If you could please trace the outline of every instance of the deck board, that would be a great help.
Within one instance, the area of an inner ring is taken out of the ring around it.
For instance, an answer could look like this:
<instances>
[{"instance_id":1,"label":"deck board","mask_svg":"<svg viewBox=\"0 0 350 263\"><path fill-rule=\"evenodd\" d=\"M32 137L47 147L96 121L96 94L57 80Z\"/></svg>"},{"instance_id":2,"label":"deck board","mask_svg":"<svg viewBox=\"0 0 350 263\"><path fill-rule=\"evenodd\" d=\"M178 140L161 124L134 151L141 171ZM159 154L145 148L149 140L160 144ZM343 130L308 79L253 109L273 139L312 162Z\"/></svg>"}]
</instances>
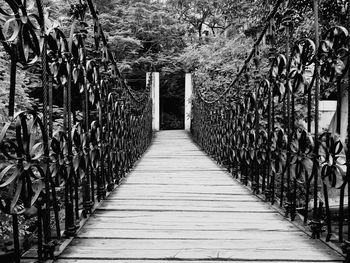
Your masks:
<instances>
[{"instance_id":1,"label":"deck board","mask_svg":"<svg viewBox=\"0 0 350 263\"><path fill-rule=\"evenodd\" d=\"M115 262L132 263L136 262L157 263L168 261L175 263L197 262L206 263L220 263L228 261L249 262L328 262L340 262L344 259L320 241L312 239L285 219L268 204L262 202L234 180L192 142L188 134L183 131L165 131L157 133L152 145L119 188L98 208L72 242L59 257L58 262L73 263Z\"/></svg>"}]
</instances>

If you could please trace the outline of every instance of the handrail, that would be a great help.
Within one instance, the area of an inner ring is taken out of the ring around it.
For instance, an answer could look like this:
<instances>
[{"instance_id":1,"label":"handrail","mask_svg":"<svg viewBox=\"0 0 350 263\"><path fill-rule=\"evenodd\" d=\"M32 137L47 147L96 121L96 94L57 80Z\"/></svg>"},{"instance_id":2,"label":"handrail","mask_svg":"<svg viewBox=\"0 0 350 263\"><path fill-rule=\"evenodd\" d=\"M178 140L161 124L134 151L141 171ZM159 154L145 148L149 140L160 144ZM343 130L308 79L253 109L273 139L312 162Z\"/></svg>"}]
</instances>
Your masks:
<instances>
[{"instance_id":1,"label":"handrail","mask_svg":"<svg viewBox=\"0 0 350 263\"><path fill-rule=\"evenodd\" d=\"M328 242L340 243L348 263L350 259L350 236L345 237L345 224L350 228L349 203L346 192L350 187L349 178L350 148L350 140L345 140L349 135L340 133L343 119L340 109L342 93L341 87L346 73L350 74L349 65L349 30L341 26L334 26L327 30L318 43L310 39L299 39L294 42L291 49L287 48L286 52L277 54L271 63L269 73L265 76L255 79L255 84L243 83L248 86L246 91L225 97L227 90L215 100L209 101L197 90L193 101L192 134L196 142L219 163L225 167L235 178L251 188L253 192L272 204L277 205L284 211L286 217L293 221L296 217L300 217L305 226L312 234L312 238L321 238ZM339 99L334 131L330 131L319 133L319 92L321 82L336 86ZM315 25L316 37L318 40L318 1L315 0ZM239 73L231 83L235 83L254 54L253 50ZM304 118L297 116L297 107L304 107ZM287 26L286 46L289 47L290 22ZM336 194L337 200L329 198L331 192ZM311 130L312 121L315 128ZM325 229L326 235L322 235ZM310 107L314 104L315 108Z\"/></svg>"},{"instance_id":2,"label":"handrail","mask_svg":"<svg viewBox=\"0 0 350 263\"><path fill-rule=\"evenodd\" d=\"M265 21L265 25L257 40L254 42L253 47L248 56L245 60L242 67L241 68L234 79L233 80L218 98L215 99L210 101L205 98L204 97L198 89L196 91L202 101L203 101L207 104L212 104L216 103L220 100L233 88L236 83L240 78L247 68L248 65L256 52L256 48L258 47L260 43L263 39L267 31L270 26L270 22L272 18L273 19L282 3L285 1L283 0L278 0L270 13L267 17Z\"/></svg>"},{"instance_id":3,"label":"handrail","mask_svg":"<svg viewBox=\"0 0 350 263\"><path fill-rule=\"evenodd\" d=\"M5 6L0 6L0 15L5 21L9 21L3 28L0 24L0 41L11 58L11 76L9 114L10 120L0 131L0 149L2 162L0 168L0 212L12 216L12 224L15 262L19 262L22 250L20 246L20 227L24 225L27 218L35 218L39 261L54 257L55 246L62 235L74 236L82 219L92 212L94 205L102 199L117 186L135 162L147 148L152 138L152 100L151 96L152 74L140 97L136 96L126 84L113 55L108 48L108 42L105 36L92 0L82 0L70 6L73 19L68 39L55 23L50 23L44 12L41 1L37 0L33 10L29 10L25 0L5 0ZM16 64L22 64L24 70L34 65L42 68L43 102L43 115L31 110L15 113ZM61 128L52 128L52 102L53 84L63 91L63 122ZM85 42L89 37L85 14L89 10L93 19L93 38L95 46L91 56L87 57ZM73 91L80 94L82 120L78 120L72 109L72 97ZM8 37L2 30L12 25L12 36ZM54 232L51 228L51 221L55 221Z\"/></svg>"}]
</instances>

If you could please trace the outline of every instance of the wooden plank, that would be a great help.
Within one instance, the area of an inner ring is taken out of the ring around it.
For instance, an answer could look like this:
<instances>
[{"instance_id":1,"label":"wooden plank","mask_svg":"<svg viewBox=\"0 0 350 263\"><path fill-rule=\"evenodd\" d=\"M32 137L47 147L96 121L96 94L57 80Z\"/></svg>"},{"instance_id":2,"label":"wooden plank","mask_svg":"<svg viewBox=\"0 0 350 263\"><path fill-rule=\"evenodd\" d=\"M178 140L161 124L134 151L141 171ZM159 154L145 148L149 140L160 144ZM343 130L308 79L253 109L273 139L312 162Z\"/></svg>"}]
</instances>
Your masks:
<instances>
[{"instance_id":1,"label":"wooden plank","mask_svg":"<svg viewBox=\"0 0 350 263\"><path fill-rule=\"evenodd\" d=\"M162 193L191 193L196 194L194 193L203 194L229 194L246 193L245 189L240 189L236 187L221 187L199 186L193 186L195 187L187 186L176 186L176 185L172 187L150 187L138 186L128 187L124 186L117 190L120 195L122 195L125 193L134 193L141 192L144 194L155 193L153 192Z\"/></svg>"},{"instance_id":2,"label":"wooden plank","mask_svg":"<svg viewBox=\"0 0 350 263\"><path fill-rule=\"evenodd\" d=\"M114 195L109 198L109 200L134 200L132 199L139 200L144 200L146 196L148 200L170 200L168 201L176 200L201 200L216 201L220 202L221 200L225 201L226 200L236 200L237 202L236 198L239 200L244 198L245 197L240 194L231 194L227 195L213 194L207 194L176 193L160 193L156 194L154 193L150 193L146 195L142 193L133 193L135 194L129 193L131 194L123 194L122 198L117 195Z\"/></svg>"},{"instance_id":3,"label":"wooden plank","mask_svg":"<svg viewBox=\"0 0 350 263\"><path fill-rule=\"evenodd\" d=\"M210 202L256 202L259 200L246 200L245 196L243 195L237 195L226 197L214 196L187 196L179 195L171 197L165 196L161 196L158 198L154 195L151 199L151 197L147 199L148 202L153 201L169 201L167 202L176 201L190 201L195 202L193 201ZM108 201L118 200L121 201L136 201L145 200L139 195L135 196L131 196L120 198L116 196L112 197L114 198L109 198Z\"/></svg>"},{"instance_id":4,"label":"wooden plank","mask_svg":"<svg viewBox=\"0 0 350 263\"><path fill-rule=\"evenodd\" d=\"M298 253L301 257L305 252L311 253L309 255L315 257L312 259L322 259L321 256L330 259L327 255L330 250L325 247L318 246L318 242L314 240L307 243L300 244L283 239L271 240L262 244L253 240L165 240L160 241L153 239L134 240L114 239L76 239L72 242L70 250L75 252L67 257L74 257L74 253L83 253L85 258L94 258L94 249L98 248L99 251L103 252L116 251L104 257L109 258L125 257L125 251L134 251L131 253L139 253L140 257L145 258L153 258L158 252L162 254L164 258L171 257L173 252L176 258L185 251L190 255L196 257L200 257L199 251L222 253L226 253L232 255L237 255L242 251L244 251L239 258L243 259L248 256L246 253L254 251L263 255L267 252L279 251L279 255L274 259L289 259L294 253ZM151 255L142 254L145 252ZM69 253L69 250L65 252Z\"/></svg>"},{"instance_id":5,"label":"wooden plank","mask_svg":"<svg viewBox=\"0 0 350 263\"><path fill-rule=\"evenodd\" d=\"M210 239L218 240L227 239L233 239L236 235L242 239L255 239L259 235L266 235L270 236L274 230L277 233L283 234L283 236L288 236L292 231L296 232L299 230L292 229L287 231L283 231L280 229L265 229L261 230L252 228L250 229L244 229L237 231L231 231L226 228L221 231L217 230L199 230L177 229L146 229L118 229L117 227L112 231L111 229L93 228L83 228L79 234L79 237L89 238L100 237L108 239L114 238L133 239L147 239L151 238L158 239ZM295 242L308 242L310 238L306 237L300 240L300 238L296 239Z\"/></svg>"},{"instance_id":6,"label":"wooden plank","mask_svg":"<svg viewBox=\"0 0 350 263\"><path fill-rule=\"evenodd\" d=\"M171 231L178 230L186 230L223 231L227 230L238 231L249 231L253 230L258 231L283 231L294 230L293 226L288 225L277 221L272 226L263 222L261 222L254 224L248 224L243 221L231 223L232 222L227 222L219 224L211 223L197 223L199 224L187 223L182 222L180 226L179 224L170 222L166 223L158 224L158 222L152 223L145 222L144 224L140 223L128 223L118 224L115 222L104 222L91 221L84 227L95 229L120 229L143 230L167 230Z\"/></svg>"},{"instance_id":7,"label":"wooden plank","mask_svg":"<svg viewBox=\"0 0 350 263\"><path fill-rule=\"evenodd\" d=\"M75 262L79 263L106 262L134 263L138 262L157 263L168 261L179 263L199 261L203 263L220 263L228 261L249 262L318 262L340 262L343 258L318 240L312 240L280 215L268 203L263 203L249 191L233 180L231 176L218 166L192 143L188 134L182 131L157 132L152 145L121 186L95 211L78 235L60 257L58 262Z\"/></svg>"},{"instance_id":8,"label":"wooden plank","mask_svg":"<svg viewBox=\"0 0 350 263\"><path fill-rule=\"evenodd\" d=\"M145 200L141 202L130 201L120 200L115 200L107 201L102 204L99 209L110 210L153 210L157 211L162 210L192 211L218 211L216 212L225 211L231 212L236 211L251 211L268 212L272 210L268 205L262 204L255 201L257 200L248 200L232 202L232 201L209 202L205 201L198 201L200 200L193 201L175 200L171 202L167 200L164 201L160 200Z\"/></svg>"},{"instance_id":9,"label":"wooden plank","mask_svg":"<svg viewBox=\"0 0 350 263\"><path fill-rule=\"evenodd\" d=\"M120 220L143 221L154 221L158 222L167 221L171 221L180 223L185 222L218 222L216 223L225 222L231 222L235 220L255 220L255 222L263 221L268 220L282 220L289 224L289 222L287 221L276 212L266 213L259 213L259 220L256 219L256 212L234 213L225 213L223 212L219 214L208 212L201 212L200 214L197 212L187 212L161 211L156 212L138 211L128 212L116 211L96 211L95 215L90 216L92 221L95 217L99 220L103 217L109 217L114 219L112 220Z\"/></svg>"},{"instance_id":10,"label":"wooden plank","mask_svg":"<svg viewBox=\"0 0 350 263\"><path fill-rule=\"evenodd\" d=\"M336 259L323 250L295 249L290 249L286 248L282 250L280 249L250 249L238 250L220 249L222 250L204 248L194 249L182 249L178 250L174 249L158 249L158 246L154 249L140 249L120 250L116 248L108 249L101 247L96 247L93 249L90 247L70 246L60 258L70 258L93 259L137 259L141 260L154 259L172 260L176 259L189 260L217 259L218 260L222 259L235 261L242 260L261 260L270 261L281 260L279 261L288 260L298 261L307 260L321 261L330 260L336 260Z\"/></svg>"},{"instance_id":11,"label":"wooden plank","mask_svg":"<svg viewBox=\"0 0 350 263\"><path fill-rule=\"evenodd\" d=\"M100 262L100 261L101 259L60 259L55 262L60 263L95 263ZM101 262L106 263L140 263L140 260L112 260L104 259ZM208 260L201 260L200 263L227 263L227 260L222 261L214 260L206 261ZM194 261L192 260L171 260L171 263L194 263ZM167 261L161 260L142 260L143 263L163 263ZM301 262L315 263L324 262L328 262L332 263L339 262L343 262L341 261L333 261L335 260L329 261L315 261L311 260L313 261L298 261ZM266 263L266 261L255 260L254 263ZM239 263L252 263L252 261L248 261L242 260L244 261L239 261ZM287 261L283 260L285 261L274 261L274 263L284 263ZM27 261L29 262L25 262L23 263L28 263L32 261Z\"/></svg>"}]
</instances>

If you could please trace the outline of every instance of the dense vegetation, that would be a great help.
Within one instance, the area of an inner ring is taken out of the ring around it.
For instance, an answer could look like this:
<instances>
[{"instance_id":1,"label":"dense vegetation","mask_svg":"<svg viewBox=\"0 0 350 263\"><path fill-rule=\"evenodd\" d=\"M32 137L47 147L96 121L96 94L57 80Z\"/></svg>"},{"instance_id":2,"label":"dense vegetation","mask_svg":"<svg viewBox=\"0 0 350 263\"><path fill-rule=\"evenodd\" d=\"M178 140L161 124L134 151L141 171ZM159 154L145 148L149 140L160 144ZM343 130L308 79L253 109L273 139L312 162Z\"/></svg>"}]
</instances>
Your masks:
<instances>
[{"instance_id":1,"label":"dense vegetation","mask_svg":"<svg viewBox=\"0 0 350 263\"><path fill-rule=\"evenodd\" d=\"M152 70L161 72L161 77L165 82L164 93L174 96L183 96L182 85L184 72L196 72L196 81L204 85L205 93L214 98L232 79L240 68L251 48L254 41L264 25L264 20L271 9L274 1L269 0L231 1L226 0L216 1L199 0L193 1L180 0L166 1L154 1L96 0L100 14L100 18L117 59L121 70L131 87L136 90L145 85L145 71ZM258 67L263 75L267 69L263 65L269 63L268 59L272 52L276 53L286 48L286 31L283 24L285 6L278 15L261 45L255 63L264 63ZM313 13L311 1L291 0L285 3L293 12L293 25L290 42L301 37L313 36ZM32 76L25 76L19 72L17 84L17 95L16 100L17 110L34 105L41 100L40 81ZM321 0L320 5L320 16L322 33L327 28L335 24L341 24L346 25L346 16L343 1ZM70 22L69 5L74 1L55 1L49 0L43 2L52 17L64 25ZM2 51L0 63L0 79L1 83L0 96L2 102L0 110L1 119L6 119L6 95L9 84L8 61L6 55ZM61 99L56 99L56 104L61 107ZM327 96L333 87L326 87ZM274 44L274 50L271 52L271 40Z\"/></svg>"}]
</instances>

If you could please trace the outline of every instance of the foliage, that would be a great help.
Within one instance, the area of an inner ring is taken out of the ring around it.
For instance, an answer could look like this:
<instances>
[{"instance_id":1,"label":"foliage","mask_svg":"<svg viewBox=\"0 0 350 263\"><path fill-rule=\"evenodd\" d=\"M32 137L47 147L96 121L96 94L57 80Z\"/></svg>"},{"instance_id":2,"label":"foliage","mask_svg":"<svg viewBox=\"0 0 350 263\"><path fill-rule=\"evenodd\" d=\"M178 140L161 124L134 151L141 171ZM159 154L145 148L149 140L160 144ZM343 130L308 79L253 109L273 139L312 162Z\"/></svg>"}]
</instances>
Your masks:
<instances>
[{"instance_id":1,"label":"foliage","mask_svg":"<svg viewBox=\"0 0 350 263\"><path fill-rule=\"evenodd\" d=\"M237 1L238 6L235 11L238 17L232 16L226 20L232 24L226 31L226 38L215 37L215 34L211 34L200 41L188 47L179 59L187 72L195 72L196 88L200 89L208 100L220 97L227 87L235 78L236 74L243 64L248 52L253 48L253 43L266 24L265 18L272 8L274 1L254 0L256 1ZM314 39L314 18L312 1L296 0L285 1L275 17L271 22L262 42L256 50L252 60L248 67L245 80L241 80L248 89L252 89L256 85L252 85L255 80L250 78L250 72L254 71L254 76L259 71L257 75L261 78L267 76L271 61L271 57L279 53L288 53L297 39L308 38ZM340 1L321 0L319 7L321 36L330 27L336 24L346 26L347 20L345 13L345 1ZM200 19L197 9L201 8L203 14L204 7L208 9L206 18L202 19L204 24L209 20L209 16L217 10L225 7L225 1L218 1L211 8L207 2L198 0L202 4L195 7L187 1L175 1L179 7L178 17L190 24L189 13ZM306 105L306 96L299 96L297 100L296 119L305 119ZM322 97L328 97L337 88L332 84L321 84ZM242 89L242 83L231 89L238 90ZM283 105L279 104L276 111L282 111ZM341 85L347 86L346 77ZM230 57L230 52L235 55ZM289 27L289 34L287 28Z\"/></svg>"},{"instance_id":2,"label":"foliage","mask_svg":"<svg viewBox=\"0 0 350 263\"><path fill-rule=\"evenodd\" d=\"M215 97L215 94L220 94L231 82L238 70L242 67L244 59L249 51L252 41L244 37L244 35L240 35L233 39L228 40L226 39L214 38L210 44L198 46L191 46L187 48L185 53L179 57L179 61L183 64L184 68L187 72L195 72L195 83L200 85L199 88Z\"/></svg>"},{"instance_id":3,"label":"foliage","mask_svg":"<svg viewBox=\"0 0 350 263\"><path fill-rule=\"evenodd\" d=\"M196 34L201 41L203 35L211 34L215 36L218 35L222 35L230 29L239 30L243 25L247 26L247 22L251 23L253 20L258 19L257 10L261 10L259 4L265 4L270 1L245 1L241 0L237 1L221 0L210 1L206 0L198 0L194 1L188 0L174 0L168 2L169 7L172 8L173 12L177 14L179 20L183 21L188 24L188 34Z\"/></svg>"},{"instance_id":4,"label":"foliage","mask_svg":"<svg viewBox=\"0 0 350 263\"><path fill-rule=\"evenodd\" d=\"M3 51L1 45L0 50L0 123L1 127L4 122L8 121L8 106L10 82L10 75L9 73L10 63L8 55ZM29 97L27 88L23 84L24 79L26 74L19 68L17 68L16 81L16 86L15 107L16 111L23 110L27 108L31 108L34 103L33 99Z\"/></svg>"},{"instance_id":5,"label":"foliage","mask_svg":"<svg viewBox=\"0 0 350 263\"><path fill-rule=\"evenodd\" d=\"M127 74L127 78L144 78L145 71L149 71L153 67L154 70L161 71L162 68L172 63L173 56L176 56L186 46L183 37L185 34L185 27L175 19L167 8L162 3L152 3L149 1L129 1L117 0L113 2L114 8L101 15L101 20L112 43L111 48L114 52L121 66L122 73Z\"/></svg>"},{"instance_id":6,"label":"foliage","mask_svg":"<svg viewBox=\"0 0 350 263\"><path fill-rule=\"evenodd\" d=\"M44 232L45 240L50 233L50 217L40 213L40 207L45 207L45 214L50 212L52 203L54 212L58 212L57 204L64 198L66 229L71 221L75 232L75 220L79 216L80 202L79 197L92 190L80 187L87 176L86 169L91 166L96 171L101 169L101 174L107 174L106 166L100 165L100 156L108 156L108 179L93 179L92 194L94 190L94 183L108 189L96 194L98 201L106 196L106 190L111 191L115 185L147 147L151 139L151 105L149 97L150 84L140 99L133 98L138 107L125 108L131 104L131 94L121 94L130 100L121 102L120 97L114 90L123 79L117 75L115 62L109 53L102 53L91 49L91 40L84 41L85 33L71 36L69 40L73 42L72 49L68 51L68 45L57 27L47 35L47 49L40 49L39 44L34 46L29 40L35 41L42 36L33 31L17 34L14 28L12 34L20 51L8 49L7 42L14 42L14 40L2 40L6 50L14 58L22 51L24 59L36 53L35 59L48 52L48 66L51 71L48 77L54 79L58 97L62 99L62 88L66 83L68 77L72 76L73 87L77 88L77 80L82 82L80 87L89 92L88 97L85 101L86 108L84 112L85 124L91 128L84 131L81 127L82 123L75 122L72 134L68 125L67 132L57 128L54 133L47 138L45 118L38 117L36 111L24 111L17 114L3 128L1 133L0 178L2 182L0 194L1 200L1 212L13 215L13 233L10 233L11 225L10 217L0 214L4 223L0 225L0 240L14 239L16 256L20 256L18 237L17 224L22 225L19 230L21 239L30 226L28 217L37 217L43 224L43 230L38 227L38 253L40 258L43 245L41 232ZM19 67L16 92L22 97L16 99L20 104L16 111L30 107L25 99L29 96L23 92L23 82L35 93L41 95L46 73L40 59L33 68L31 63L24 63L27 74L26 76ZM21 30L33 25L27 19L36 15L27 16L25 0L16 15L18 26ZM93 31L94 42L98 42L101 33L95 23L86 30L88 36ZM75 215L68 213L68 198L66 194L70 191L72 199L74 187ZM0 77L4 83L3 87L8 87L9 77L7 69ZM60 164L60 170L50 171L49 164L55 163L57 157ZM44 25L41 8L37 8L38 13L37 20L40 25ZM65 186L65 195L55 195L56 188ZM84 170L84 174L80 173L79 180L72 179L71 174L77 174L78 169ZM56 228L59 236L58 213L54 213ZM85 23L74 21L73 26L85 28ZM75 161L86 154L89 162ZM61 20L63 27L70 18L66 15ZM77 77L76 70L79 65L84 73ZM93 204L95 195L92 200L84 209L90 210ZM90 11L96 20L94 9L90 6ZM1 66L7 64L6 60L1 59ZM46 20L48 27L55 25ZM110 145L109 147L101 146L102 142ZM44 177L48 180L44 190ZM0 93L8 96L8 90ZM81 11L86 5L79 5ZM107 62L112 69L108 71ZM16 6L16 2L11 2L12 6ZM65 27L66 32L71 28ZM16 62L28 61L23 59ZM6 15L1 8L2 15ZM6 58L3 51L2 58ZM41 28L43 35L45 29ZM104 69L100 71L100 66ZM67 140L72 136L72 140Z\"/></svg>"}]
</instances>

